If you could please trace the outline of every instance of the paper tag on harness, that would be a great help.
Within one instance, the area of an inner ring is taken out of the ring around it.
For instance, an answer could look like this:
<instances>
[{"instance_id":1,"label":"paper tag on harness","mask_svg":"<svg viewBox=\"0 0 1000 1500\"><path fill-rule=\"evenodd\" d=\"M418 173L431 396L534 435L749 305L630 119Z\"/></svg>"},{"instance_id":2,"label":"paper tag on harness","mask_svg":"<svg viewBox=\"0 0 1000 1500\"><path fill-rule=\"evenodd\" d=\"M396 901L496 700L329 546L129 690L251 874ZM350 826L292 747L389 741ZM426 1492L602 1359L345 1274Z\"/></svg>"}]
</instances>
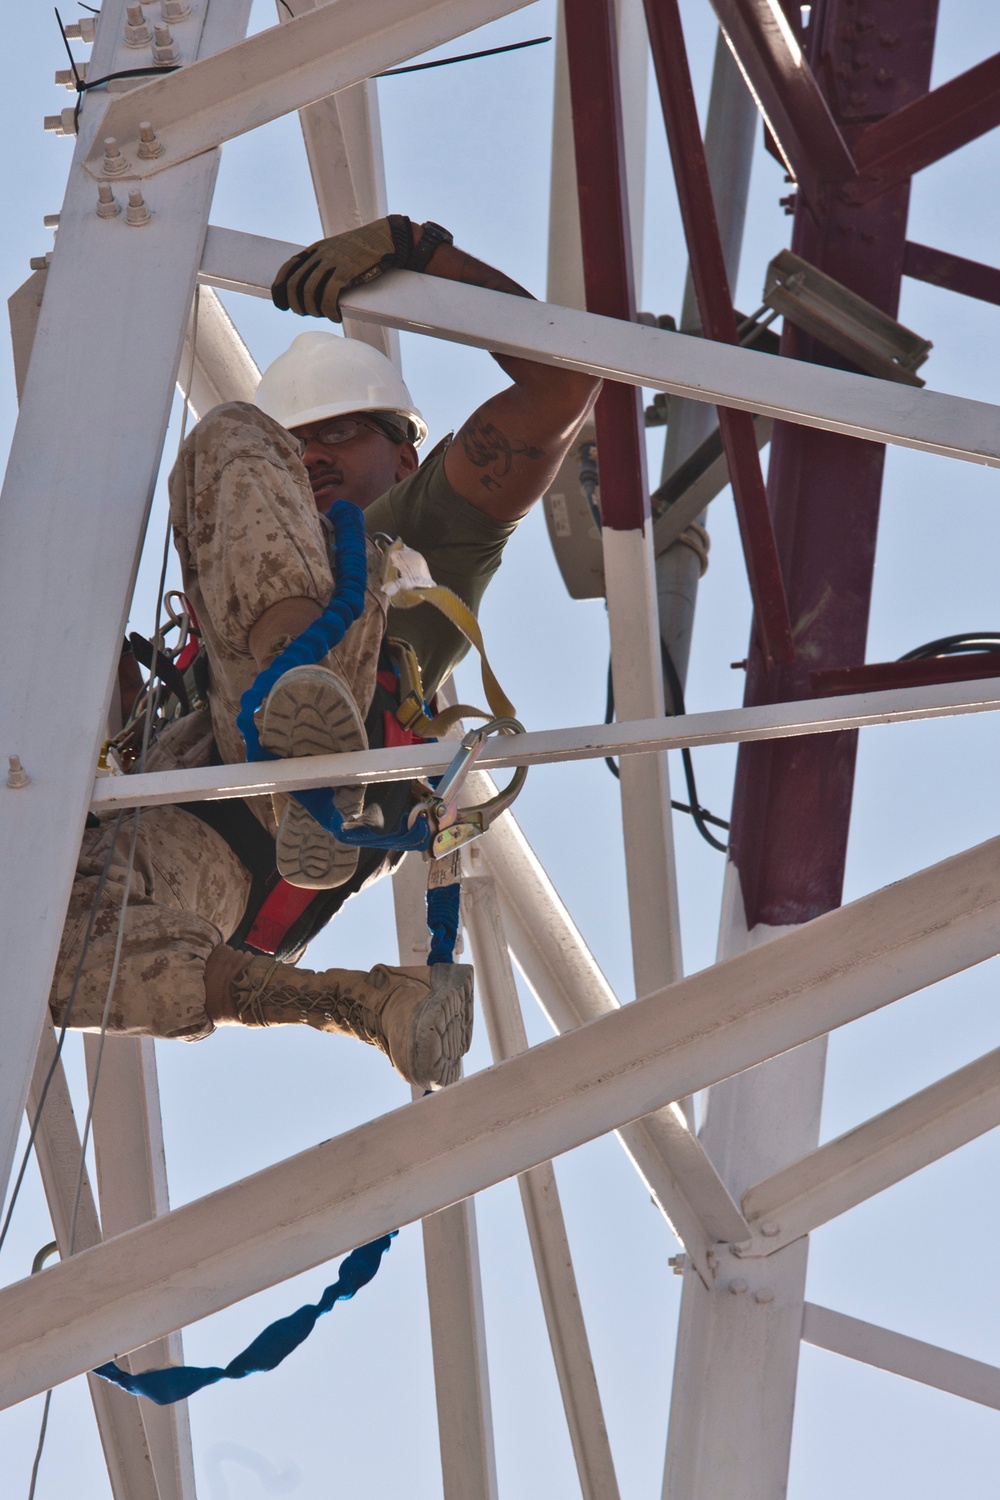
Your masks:
<instances>
[{"instance_id":1,"label":"paper tag on harness","mask_svg":"<svg viewBox=\"0 0 1000 1500\"><path fill-rule=\"evenodd\" d=\"M385 555L383 564L382 589L388 599L403 590L434 587L434 581L423 556L397 539Z\"/></svg>"},{"instance_id":2,"label":"paper tag on harness","mask_svg":"<svg viewBox=\"0 0 1000 1500\"><path fill-rule=\"evenodd\" d=\"M459 883L461 876L461 847L457 847L442 859L430 860L428 872L428 889L433 889Z\"/></svg>"}]
</instances>

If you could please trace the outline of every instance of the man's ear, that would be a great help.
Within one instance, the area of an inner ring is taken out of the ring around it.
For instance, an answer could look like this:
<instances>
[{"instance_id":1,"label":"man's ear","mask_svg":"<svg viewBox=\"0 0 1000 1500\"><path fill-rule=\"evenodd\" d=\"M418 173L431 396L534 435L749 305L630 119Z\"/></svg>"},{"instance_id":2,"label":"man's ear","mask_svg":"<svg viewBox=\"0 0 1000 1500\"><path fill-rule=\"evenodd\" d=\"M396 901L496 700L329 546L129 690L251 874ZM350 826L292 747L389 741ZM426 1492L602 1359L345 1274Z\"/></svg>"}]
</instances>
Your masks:
<instances>
[{"instance_id":1,"label":"man's ear","mask_svg":"<svg viewBox=\"0 0 1000 1500\"><path fill-rule=\"evenodd\" d=\"M397 483L416 471L419 466L419 458L415 446L408 442L401 446L395 477Z\"/></svg>"}]
</instances>

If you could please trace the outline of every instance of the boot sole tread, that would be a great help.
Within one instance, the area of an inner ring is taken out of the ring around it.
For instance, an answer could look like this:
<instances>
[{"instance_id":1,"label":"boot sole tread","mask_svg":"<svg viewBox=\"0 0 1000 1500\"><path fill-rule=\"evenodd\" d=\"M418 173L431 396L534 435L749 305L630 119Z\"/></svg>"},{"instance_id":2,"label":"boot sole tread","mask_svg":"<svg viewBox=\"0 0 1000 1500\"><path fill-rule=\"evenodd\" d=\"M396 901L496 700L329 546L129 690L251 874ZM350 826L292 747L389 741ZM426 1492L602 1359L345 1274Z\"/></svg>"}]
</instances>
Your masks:
<instances>
[{"instance_id":1,"label":"boot sole tread","mask_svg":"<svg viewBox=\"0 0 1000 1500\"><path fill-rule=\"evenodd\" d=\"M362 750L368 748L367 737L357 707L346 685L327 669L297 668L278 681L265 704L260 740L271 753L287 758ZM276 842L276 861L279 874L289 883L307 889L333 889L350 881L358 866L359 850L339 843L300 803L290 796L282 815ZM355 818L364 807L364 787L349 787L336 790L333 801L344 818Z\"/></svg>"}]
</instances>

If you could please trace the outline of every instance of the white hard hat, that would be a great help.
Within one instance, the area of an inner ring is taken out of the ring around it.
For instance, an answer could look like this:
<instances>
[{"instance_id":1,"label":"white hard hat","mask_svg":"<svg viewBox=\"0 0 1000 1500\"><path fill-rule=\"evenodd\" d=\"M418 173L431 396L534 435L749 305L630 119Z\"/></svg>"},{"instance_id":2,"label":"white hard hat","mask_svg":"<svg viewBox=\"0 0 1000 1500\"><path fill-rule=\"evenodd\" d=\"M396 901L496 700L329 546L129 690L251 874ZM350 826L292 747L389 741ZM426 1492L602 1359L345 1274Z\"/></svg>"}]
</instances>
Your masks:
<instances>
[{"instance_id":1,"label":"white hard hat","mask_svg":"<svg viewBox=\"0 0 1000 1500\"><path fill-rule=\"evenodd\" d=\"M413 441L418 447L428 435L427 425L413 403L407 387L390 360L366 343L315 329L298 335L285 353L273 361L263 373L253 403L287 429L328 418L363 411L390 412L402 416L410 426Z\"/></svg>"}]
</instances>

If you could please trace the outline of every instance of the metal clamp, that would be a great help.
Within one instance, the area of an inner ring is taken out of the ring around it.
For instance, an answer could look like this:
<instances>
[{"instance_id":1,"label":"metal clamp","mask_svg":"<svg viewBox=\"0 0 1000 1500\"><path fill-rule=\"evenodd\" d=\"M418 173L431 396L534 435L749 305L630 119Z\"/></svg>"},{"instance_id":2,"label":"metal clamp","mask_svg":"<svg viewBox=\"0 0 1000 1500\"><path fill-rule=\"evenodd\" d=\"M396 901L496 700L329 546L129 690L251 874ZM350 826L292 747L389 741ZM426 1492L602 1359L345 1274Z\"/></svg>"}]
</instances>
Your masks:
<instances>
[{"instance_id":1,"label":"metal clamp","mask_svg":"<svg viewBox=\"0 0 1000 1500\"><path fill-rule=\"evenodd\" d=\"M419 815L426 815L434 834L428 853L433 860L444 858L456 849L482 836L496 817L512 804L523 786L527 773L527 767L517 767L508 786L479 807L459 808L458 799L468 775L490 736L495 733L514 734L524 733L523 726L515 719L507 717L492 720L464 736L457 754L431 794L414 807L409 818L410 827Z\"/></svg>"}]
</instances>

